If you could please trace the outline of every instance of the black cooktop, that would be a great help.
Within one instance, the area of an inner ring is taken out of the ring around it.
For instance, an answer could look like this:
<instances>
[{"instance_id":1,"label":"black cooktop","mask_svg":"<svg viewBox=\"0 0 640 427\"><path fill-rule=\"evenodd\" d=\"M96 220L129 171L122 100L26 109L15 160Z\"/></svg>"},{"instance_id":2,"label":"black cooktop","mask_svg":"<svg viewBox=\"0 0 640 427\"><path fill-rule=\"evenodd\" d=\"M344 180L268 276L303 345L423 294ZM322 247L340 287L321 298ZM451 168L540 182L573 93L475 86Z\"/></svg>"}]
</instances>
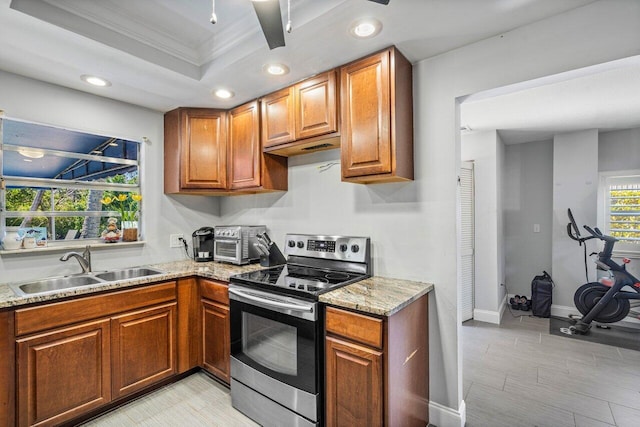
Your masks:
<instances>
[{"instance_id":1,"label":"black cooktop","mask_svg":"<svg viewBox=\"0 0 640 427\"><path fill-rule=\"evenodd\" d=\"M230 276L230 282L259 288L281 293L317 300L318 295L369 277L364 274L316 268L292 264L279 266Z\"/></svg>"}]
</instances>

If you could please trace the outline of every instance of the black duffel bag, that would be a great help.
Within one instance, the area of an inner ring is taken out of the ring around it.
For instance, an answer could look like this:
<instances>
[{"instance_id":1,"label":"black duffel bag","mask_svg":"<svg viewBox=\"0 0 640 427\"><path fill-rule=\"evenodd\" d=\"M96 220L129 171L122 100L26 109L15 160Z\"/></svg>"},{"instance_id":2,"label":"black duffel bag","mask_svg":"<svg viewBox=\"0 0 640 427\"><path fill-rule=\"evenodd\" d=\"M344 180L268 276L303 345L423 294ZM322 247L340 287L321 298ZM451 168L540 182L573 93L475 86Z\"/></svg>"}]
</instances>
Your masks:
<instances>
[{"instance_id":1,"label":"black duffel bag","mask_svg":"<svg viewBox=\"0 0 640 427\"><path fill-rule=\"evenodd\" d=\"M552 295L552 291L554 284L550 275L545 270L542 275L535 276L531 284L532 304L532 312L534 316L547 318L551 316Z\"/></svg>"}]
</instances>

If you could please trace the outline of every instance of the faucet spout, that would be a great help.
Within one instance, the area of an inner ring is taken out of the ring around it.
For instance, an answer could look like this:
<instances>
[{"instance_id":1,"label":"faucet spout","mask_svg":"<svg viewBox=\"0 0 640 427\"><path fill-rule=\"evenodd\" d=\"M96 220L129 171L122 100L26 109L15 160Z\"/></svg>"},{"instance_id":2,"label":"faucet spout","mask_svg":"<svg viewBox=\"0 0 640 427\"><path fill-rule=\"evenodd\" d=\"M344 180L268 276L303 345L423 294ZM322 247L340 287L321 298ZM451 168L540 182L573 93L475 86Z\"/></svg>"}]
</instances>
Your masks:
<instances>
[{"instance_id":1,"label":"faucet spout","mask_svg":"<svg viewBox=\"0 0 640 427\"><path fill-rule=\"evenodd\" d=\"M77 259L82 269L82 273L88 273L92 271L91 260L90 245L87 245L85 249L82 254L75 252L67 252L61 256L60 261L66 262L72 257Z\"/></svg>"}]
</instances>

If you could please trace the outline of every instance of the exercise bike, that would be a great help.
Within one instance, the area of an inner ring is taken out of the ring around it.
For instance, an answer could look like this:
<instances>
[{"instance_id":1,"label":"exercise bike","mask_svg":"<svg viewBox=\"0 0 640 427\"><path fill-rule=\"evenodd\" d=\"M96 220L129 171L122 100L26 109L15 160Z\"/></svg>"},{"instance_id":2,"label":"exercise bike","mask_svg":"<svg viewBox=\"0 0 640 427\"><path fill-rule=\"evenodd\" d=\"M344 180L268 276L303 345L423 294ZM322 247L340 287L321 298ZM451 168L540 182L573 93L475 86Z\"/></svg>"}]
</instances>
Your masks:
<instances>
[{"instance_id":1,"label":"exercise bike","mask_svg":"<svg viewBox=\"0 0 640 427\"><path fill-rule=\"evenodd\" d=\"M623 258L623 264L619 265L611 259L614 246L618 239L604 234L596 227L583 226L590 236L582 237L570 209L568 213L570 222L567 226L567 232L572 239L578 241L580 245L590 239L598 239L604 242L604 249L597 254L598 258L595 261L598 270L609 272L609 278L604 278L597 282L589 282L579 287L574 294L574 304L581 314L582 318L571 318L574 323L569 329L571 333L588 334L593 321L600 323L613 323L621 320L628 316L631 310L631 300L640 300L640 281L626 270L626 265L631 261L627 258ZM585 247L585 269L586 267L586 245ZM633 315L640 315L640 313L633 311Z\"/></svg>"}]
</instances>

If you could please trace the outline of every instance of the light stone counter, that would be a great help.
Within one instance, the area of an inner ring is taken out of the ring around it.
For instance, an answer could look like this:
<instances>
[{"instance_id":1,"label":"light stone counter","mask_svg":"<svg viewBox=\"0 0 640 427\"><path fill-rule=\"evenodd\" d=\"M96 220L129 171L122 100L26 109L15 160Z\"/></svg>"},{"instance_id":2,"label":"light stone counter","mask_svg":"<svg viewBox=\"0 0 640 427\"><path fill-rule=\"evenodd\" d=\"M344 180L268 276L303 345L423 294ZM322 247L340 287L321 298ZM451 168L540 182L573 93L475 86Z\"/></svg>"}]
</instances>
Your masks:
<instances>
[{"instance_id":1,"label":"light stone counter","mask_svg":"<svg viewBox=\"0 0 640 427\"><path fill-rule=\"evenodd\" d=\"M150 276L114 282L108 282L54 291L47 293L24 296L17 295L7 284L0 284L0 308L12 307L49 301L54 301L58 299L84 295L111 290L117 290L144 284L176 279L184 277L195 276L228 282L231 275L263 268L258 264L252 264L243 266L214 262L195 262L191 260L186 260L149 265L149 266L166 272L166 274Z\"/></svg>"},{"instance_id":2,"label":"light stone counter","mask_svg":"<svg viewBox=\"0 0 640 427\"><path fill-rule=\"evenodd\" d=\"M108 282L27 296L19 296L6 284L0 284L0 309L5 308L56 300L69 297L86 295L98 292L123 289L143 284L194 276L228 282L231 275L265 268L256 263L244 266L215 262L206 262L200 263L189 260L184 260L150 265L148 266L167 272L163 274L115 282ZM334 306L352 309L368 313L384 316L390 316L426 293L430 292L433 288L433 284L403 280L377 277L373 277L321 295L319 301Z\"/></svg>"},{"instance_id":3,"label":"light stone counter","mask_svg":"<svg viewBox=\"0 0 640 427\"><path fill-rule=\"evenodd\" d=\"M379 277L375 276L321 295L318 300L329 305L357 310L363 312L383 316L390 316L399 311L434 288L434 284L405 280Z\"/></svg>"}]
</instances>

